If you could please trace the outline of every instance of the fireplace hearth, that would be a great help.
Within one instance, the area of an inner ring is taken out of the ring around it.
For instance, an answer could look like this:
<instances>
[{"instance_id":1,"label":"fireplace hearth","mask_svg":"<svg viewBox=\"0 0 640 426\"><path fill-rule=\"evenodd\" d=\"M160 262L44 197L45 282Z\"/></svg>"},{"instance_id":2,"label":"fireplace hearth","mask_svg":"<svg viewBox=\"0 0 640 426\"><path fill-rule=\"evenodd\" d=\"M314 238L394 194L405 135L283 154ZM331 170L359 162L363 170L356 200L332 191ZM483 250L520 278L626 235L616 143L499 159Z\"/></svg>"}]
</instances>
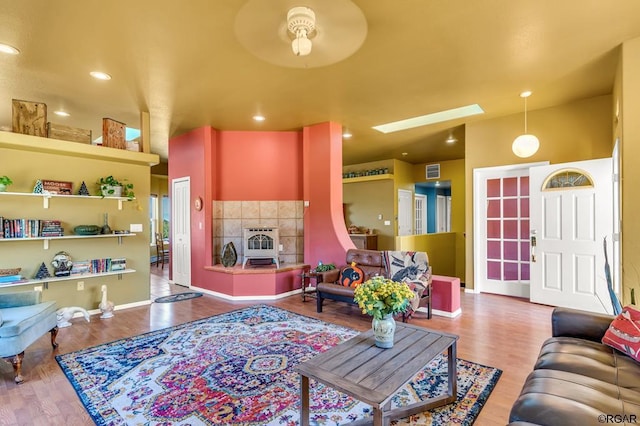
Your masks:
<instances>
[{"instance_id":1,"label":"fireplace hearth","mask_svg":"<svg viewBox=\"0 0 640 426\"><path fill-rule=\"evenodd\" d=\"M260 264L264 264L265 260L271 260L275 263L277 268L279 268L278 252L279 246L278 231L278 227L249 227L243 229L243 269L247 263L251 264L253 259Z\"/></svg>"}]
</instances>

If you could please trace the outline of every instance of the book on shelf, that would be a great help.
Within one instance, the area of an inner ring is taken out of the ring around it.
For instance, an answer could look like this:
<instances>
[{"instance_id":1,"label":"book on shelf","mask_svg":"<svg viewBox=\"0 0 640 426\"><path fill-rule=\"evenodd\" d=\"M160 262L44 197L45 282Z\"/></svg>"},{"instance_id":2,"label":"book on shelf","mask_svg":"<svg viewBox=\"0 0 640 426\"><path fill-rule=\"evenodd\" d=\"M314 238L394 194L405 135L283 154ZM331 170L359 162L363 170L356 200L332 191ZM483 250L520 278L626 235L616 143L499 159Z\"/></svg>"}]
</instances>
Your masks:
<instances>
[{"instance_id":1,"label":"book on shelf","mask_svg":"<svg viewBox=\"0 0 640 426\"><path fill-rule=\"evenodd\" d=\"M111 271L121 271L126 269L126 258L115 258L111 259Z\"/></svg>"},{"instance_id":2,"label":"book on shelf","mask_svg":"<svg viewBox=\"0 0 640 426\"><path fill-rule=\"evenodd\" d=\"M20 274L15 274L17 275L8 275L0 276L0 284L13 283L21 281L24 279Z\"/></svg>"},{"instance_id":3,"label":"book on shelf","mask_svg":"<svg viewBox=\"0 0 640 426\"><path fill-rule=\"evenodd\" d=\"M0 220L0 230L1 238L25 238L48 237L56 237L64 235L64 231L59 220L49 220L27 219L22 218L18 219L9 219L1 217Z\"/></svg>"},{"instance_id":4,"label":"book on shelf","mask_svg":"<svg viewBox=\"0 0 640 426\"><path fill-rule=\"evenodd\" d=\"M88 260L74 260L73 263L71 271L71 275L75 275L90 274L91 272L91 262Z\"/></svg>"}]
</instances>

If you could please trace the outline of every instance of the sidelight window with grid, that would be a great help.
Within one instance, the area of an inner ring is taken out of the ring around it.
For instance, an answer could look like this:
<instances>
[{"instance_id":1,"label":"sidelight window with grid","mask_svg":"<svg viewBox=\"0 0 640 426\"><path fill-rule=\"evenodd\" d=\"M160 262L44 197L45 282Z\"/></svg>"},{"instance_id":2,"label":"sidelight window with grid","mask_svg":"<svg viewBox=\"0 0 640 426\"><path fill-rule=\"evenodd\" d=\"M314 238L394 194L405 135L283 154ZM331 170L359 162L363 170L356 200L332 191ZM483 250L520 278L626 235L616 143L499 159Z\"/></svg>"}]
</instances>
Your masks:
<instances>
[{"instance_id":1,"label":"sidelight window with grid","mask_svg":"<svg viewBox=\"0 0 640 426\"><path fill-rule=\"evenodd\" d=\"M487 278L492 280L509 281L529 281L530 277L529 204L529 176L524 176L489 179L486 182L486 200L487 218L486 223L487 247Z\"/></svg>"}]
</instances>

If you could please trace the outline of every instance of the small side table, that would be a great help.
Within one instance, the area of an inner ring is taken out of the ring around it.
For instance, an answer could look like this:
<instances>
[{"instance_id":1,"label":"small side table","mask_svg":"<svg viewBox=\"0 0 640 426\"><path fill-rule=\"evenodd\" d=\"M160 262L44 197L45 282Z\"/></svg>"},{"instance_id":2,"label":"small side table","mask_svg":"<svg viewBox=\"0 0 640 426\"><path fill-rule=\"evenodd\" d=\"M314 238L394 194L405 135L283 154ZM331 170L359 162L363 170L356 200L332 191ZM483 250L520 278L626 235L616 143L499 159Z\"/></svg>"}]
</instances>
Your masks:
<instances>
[{"instance_id":1,"label":"small side table","mask_svg":"<svg viewBox=\"0 0 640 426\"><path fill-rule=\"evenodd\" d=\"M310 270L306 270L300 274L301 278L302 286L302 301L305 302L307 297L316 298L315 292L315 288L319 274L314 271ZM311 284L311 280L315 281L313 285Z\"/></svg>"}]
</instances>

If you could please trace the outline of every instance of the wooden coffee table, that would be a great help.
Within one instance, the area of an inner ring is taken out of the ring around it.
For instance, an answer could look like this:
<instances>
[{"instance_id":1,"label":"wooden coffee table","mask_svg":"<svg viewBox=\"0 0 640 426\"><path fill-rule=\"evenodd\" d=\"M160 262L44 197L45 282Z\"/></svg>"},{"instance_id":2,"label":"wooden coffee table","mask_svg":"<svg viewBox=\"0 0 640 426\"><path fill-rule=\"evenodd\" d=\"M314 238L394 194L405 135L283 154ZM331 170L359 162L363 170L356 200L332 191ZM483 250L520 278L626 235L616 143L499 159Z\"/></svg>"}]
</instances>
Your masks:
<instances>
[{"instance_id":1,"label":"wooden coffee table","mask_svg":"<svg viewBox=\"0 0 640 426\"><path fill-rule=\"evenodd\" d=\"M382 349L375 346L372 330L360 334L299 365L295 369L301 376L301 425L308 426L310 413L309 404L309 379L311 378L373 406L373 425L388 425L391 419L401 418L454 402L457 397L456 344L459 336L431 330L398 321L393 348ZM448 390L446 394L434 397L406 406L391 409L391 398L397 392L434 358L446 350L448 354ZM371 424L371 418L357 420L353 424Z\"/></svg>"}]
</instances>

